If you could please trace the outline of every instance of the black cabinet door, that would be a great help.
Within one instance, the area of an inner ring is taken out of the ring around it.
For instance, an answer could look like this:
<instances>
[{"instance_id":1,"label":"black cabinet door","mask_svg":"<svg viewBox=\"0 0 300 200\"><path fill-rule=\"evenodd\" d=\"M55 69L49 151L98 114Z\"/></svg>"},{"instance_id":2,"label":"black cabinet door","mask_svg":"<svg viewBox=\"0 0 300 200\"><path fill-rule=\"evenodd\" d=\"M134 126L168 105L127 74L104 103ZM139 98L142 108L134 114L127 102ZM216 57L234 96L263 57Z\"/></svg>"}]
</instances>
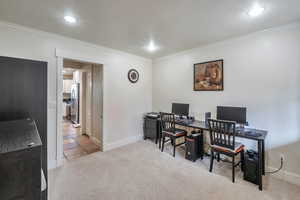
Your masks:
<instances>
[{"instance_id":1,"label":"black cabinet door","mask_svg":"<svg viewBox=\"0 0 300 200\"><path fill-rule=\"evenodd\" d=\"M0 173L1 177L0 184L0 189L1 199L6 200L22 199L23 200L41 200L41 159L40 155L41 147L36 147L38 148L9 153L5 155L0 155Z\"/></svg>"},{"instance_id":2,"label":"black cabinet door","mask_svg":"<svg viewBox=\"0 0 300 200\"><path fill-rule=\"evenodd\" d=\"M145 118L144 121L144 138L149 138L153 139L157 137L158 125L158 120L156 119L149 118Z\"/></svg>"},{"instance_id":3,"label":"black cabinet door","mask_svg":"<svg viewBox=\"0 0 300 200\"><path fill-rule=\"evenodd\" d=\"M47 63L45 62L13 58L5 57L0 57L0 93L1 97L0 104L0 121L21 119L29 116L36 121L37 128L43 144L42 151L42 167L47 181ZM47 189L42 195L43 200L47 200Z\"/></svg>"}]
</instances>

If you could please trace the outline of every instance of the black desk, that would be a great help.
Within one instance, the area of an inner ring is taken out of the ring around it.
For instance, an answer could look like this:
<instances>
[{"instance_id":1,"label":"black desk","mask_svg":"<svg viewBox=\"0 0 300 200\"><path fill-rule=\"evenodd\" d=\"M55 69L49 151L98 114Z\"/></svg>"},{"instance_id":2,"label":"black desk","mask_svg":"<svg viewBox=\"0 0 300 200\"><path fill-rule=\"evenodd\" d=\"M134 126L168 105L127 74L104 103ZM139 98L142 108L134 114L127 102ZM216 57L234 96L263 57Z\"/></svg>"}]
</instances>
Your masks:
<instances>
[{"instance_id":1,"label":"black desk","mask_svg":"<svg viewBox=\"0 0 300 200\"><path fill-rule=\"evenodd\" d=\"M259 189L262 190L262 175L265 175L265 139L267 135L268 132L264 130L261 130L249 128L240 128L236 133L236 137L238 137L257 141L258 150L259 162L258 170L259 172L258 176L259 182ZM182 126L198 129L203 133L203 131L209 131L209 128L204 121L195 121L190 123L186 123L182 121L178 120L180 121L176 121L176 124ZM260 136L248 134L251 133L249 132L259 134L259 135Z\"/></svg>"}]
</instances>

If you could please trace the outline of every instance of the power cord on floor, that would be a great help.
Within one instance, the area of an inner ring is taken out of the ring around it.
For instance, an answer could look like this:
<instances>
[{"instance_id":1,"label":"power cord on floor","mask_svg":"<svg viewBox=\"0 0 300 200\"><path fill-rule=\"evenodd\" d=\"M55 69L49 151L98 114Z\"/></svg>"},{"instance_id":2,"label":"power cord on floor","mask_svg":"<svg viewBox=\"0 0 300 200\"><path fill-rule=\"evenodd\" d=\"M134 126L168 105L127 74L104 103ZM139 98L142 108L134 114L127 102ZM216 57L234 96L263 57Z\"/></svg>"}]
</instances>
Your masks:
<instances>
[{"instance_id":1,"label":"power cord on floor","mask_svg":"<svg viewBox=\"0 0 300 200\"><path fill-rule=\"evenodd\" d=\"M270 174L274 174L280 171L283 167L283 159L281 156L281 162L280 167L276 170L268 172L264 172Z\"/></svg>"},{"instance_id":2,"label":"power cord on floor","mask_svg":"<svg viewBox=\"0 0 300 200\"><path fill-rule=\"evenodd\" d=\"M284 162L282 157L281 156L281 160L280 167L279 168L273 171L265 172L267 174L274 174L279 172L283 167ZM229 162L230 164L230 162L224 159L220 159L220 161L227 162ZM206 156L210 156L210 154L206 153L205 154ZM215 159L217 159L217 155L215 155Z\"/></svg>"}]
</instances>

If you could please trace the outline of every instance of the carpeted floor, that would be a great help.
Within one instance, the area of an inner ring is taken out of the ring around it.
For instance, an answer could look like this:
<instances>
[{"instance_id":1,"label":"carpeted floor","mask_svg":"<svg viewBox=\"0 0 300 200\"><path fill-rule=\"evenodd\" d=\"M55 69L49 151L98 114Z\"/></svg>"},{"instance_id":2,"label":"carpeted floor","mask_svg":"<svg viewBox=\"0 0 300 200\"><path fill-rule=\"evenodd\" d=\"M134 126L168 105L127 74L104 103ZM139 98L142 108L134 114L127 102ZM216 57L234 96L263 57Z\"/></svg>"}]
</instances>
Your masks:
<instances>
[{"instance_id":1,"label":"carpeted floor","mask_svg":"<svg viewBox=\"0 0 300 200\"><path fill-rule=\"evenodd\" d=\"M209 158L194 163L183 159L184 151L179 148L175 160L171 155L171 148L166 148L165 152L161 153L155 145L149 141L142 141L137 143L128 145L108 152L99 152L68 162L62 167L54 170L50 170L49 177L49 194L50 200L206 200L231 200L235 199L252 200L296 200L300 199L300 187L274 178L270 176L264 177L264 191L259 191L256 185L247 182L242 179L242 174L238 168L237 173L236 183L231 183L231 168L229 163L215 163L213 174L208 172Z\"/></svg>"}]
</instances>

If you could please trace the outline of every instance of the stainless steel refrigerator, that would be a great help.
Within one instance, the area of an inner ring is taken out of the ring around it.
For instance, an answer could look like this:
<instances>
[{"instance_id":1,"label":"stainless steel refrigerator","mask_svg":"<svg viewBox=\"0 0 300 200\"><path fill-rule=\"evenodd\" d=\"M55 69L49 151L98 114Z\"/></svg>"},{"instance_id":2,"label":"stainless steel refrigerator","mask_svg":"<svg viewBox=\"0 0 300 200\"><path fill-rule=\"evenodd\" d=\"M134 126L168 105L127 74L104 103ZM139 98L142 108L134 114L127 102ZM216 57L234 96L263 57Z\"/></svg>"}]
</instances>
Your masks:
<instances>
[{"instance_id":1,"label":"stainless steel refrigerator","mask_svg":"<svg viewBox=\"0 0 300 200\"><path fill-rule=\"evenodd\" d=\"M71 121L75 124L79 124L80 122L79 123L80 105L80 84L78 83L74 84L73 84L71 88Z\"/></svg>"}]
</instances>

